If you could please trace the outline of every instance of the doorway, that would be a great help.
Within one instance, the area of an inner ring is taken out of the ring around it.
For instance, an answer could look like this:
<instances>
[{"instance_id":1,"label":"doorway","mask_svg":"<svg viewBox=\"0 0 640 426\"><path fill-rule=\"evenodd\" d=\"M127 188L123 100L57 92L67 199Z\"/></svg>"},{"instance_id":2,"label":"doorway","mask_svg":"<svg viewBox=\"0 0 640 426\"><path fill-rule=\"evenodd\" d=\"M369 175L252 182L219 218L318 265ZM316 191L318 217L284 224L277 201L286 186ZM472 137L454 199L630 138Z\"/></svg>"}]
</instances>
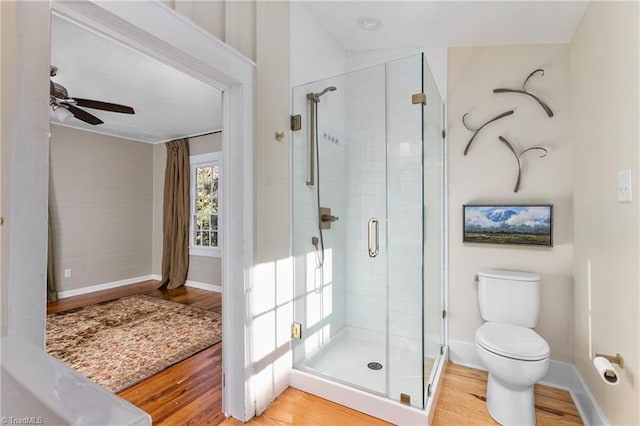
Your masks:
<instances>
[{"instance_id":1,"label":"doorway","mask_svg":"<svg viewBox=\"0 0 640 426\"><path fill-rule=\"evenodd\" d=\"M230 175L223 186L226 193L235 194L226 208L234 209L223 237L225 241L223 272L223 309L229 314L223 328L225 361L224 412L243 420L251 416L251 399L245 360L232 354L250 352L245 337L244 287L248 287L253 261L253 146L254 64L168 9L162 3L52 3L50 8L57 14L155 58L223 91L223 165ZM48 106L46 93L39 91L48 84L49 57L44 52L49 51L49 2L17 5L16 27L29 29L29 36L15 40L16 50L27 53L15 56L15 69L32 69L36 85L24 80L31 74L27 73L14 86L14 91L22 95L14 105L14 113L18 118L12 124L14 159L23 154L34 154L33 159L20 163L21 173L13 173L11 183L12 194L22 194L12 199L10 215L12 236L20 235L20 244L10 244L11 255L8 304L12 306L8 327L9 333L25 337L43 347L44 329L45 322L43 300L36 304L35 298L44 293L44 272L46 265L46 232L40 232L46 225L46 209L45 205L29 203L33 198L47 200L46 168L42 174L40 160L47 157ZM32 212L19 220L20 213L30 208ZM18 167L14 160L13 171Z\"/></svg>"}]
</instances>

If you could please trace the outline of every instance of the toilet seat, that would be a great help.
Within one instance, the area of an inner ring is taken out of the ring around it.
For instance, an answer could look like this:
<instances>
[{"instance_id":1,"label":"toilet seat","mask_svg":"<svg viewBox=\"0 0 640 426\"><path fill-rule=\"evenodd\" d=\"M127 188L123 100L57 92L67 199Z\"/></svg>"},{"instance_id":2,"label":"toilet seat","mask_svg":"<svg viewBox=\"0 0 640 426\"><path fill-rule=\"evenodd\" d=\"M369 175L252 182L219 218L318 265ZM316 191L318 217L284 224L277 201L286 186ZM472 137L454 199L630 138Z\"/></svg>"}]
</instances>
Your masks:
<instances>
[{"instance_id":1,"label":"toilet seat","mask_svg":"<svg viewBox=\"0 0 640 426\"><path fill-rule=\"evenodd\" d=\"M514 325L491 322L485 322L476 332L476 343L483 348L498 355L518 360L529 361L536 361L543 360L549 357L550 353L550 349L548 343L533 330L528 328Z\"/></svg>"}]
</instances>

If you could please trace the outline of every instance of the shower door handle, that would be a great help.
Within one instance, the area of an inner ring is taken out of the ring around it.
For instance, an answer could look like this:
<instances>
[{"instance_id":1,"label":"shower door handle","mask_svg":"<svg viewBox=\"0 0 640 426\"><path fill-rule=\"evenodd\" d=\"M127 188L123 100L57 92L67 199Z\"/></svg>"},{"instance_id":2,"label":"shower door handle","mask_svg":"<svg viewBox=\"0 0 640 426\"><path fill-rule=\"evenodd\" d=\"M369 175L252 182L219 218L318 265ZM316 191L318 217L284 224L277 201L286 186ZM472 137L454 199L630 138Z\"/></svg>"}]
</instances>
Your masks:
<instances>
[{"instance_id":1,"label":"shower door handle","mask_svg":"<svg viewBox=\"0 0 640 426\"><path fill-rule=\"evenodd\" d=\"M368 253L369 257L373 258L377 256L379 252L379 222L376 218L372 218L368 220L367 233L367 243ZM372 248L372 230L375 226L375 249Z\"/></svg>"}]
</instances>

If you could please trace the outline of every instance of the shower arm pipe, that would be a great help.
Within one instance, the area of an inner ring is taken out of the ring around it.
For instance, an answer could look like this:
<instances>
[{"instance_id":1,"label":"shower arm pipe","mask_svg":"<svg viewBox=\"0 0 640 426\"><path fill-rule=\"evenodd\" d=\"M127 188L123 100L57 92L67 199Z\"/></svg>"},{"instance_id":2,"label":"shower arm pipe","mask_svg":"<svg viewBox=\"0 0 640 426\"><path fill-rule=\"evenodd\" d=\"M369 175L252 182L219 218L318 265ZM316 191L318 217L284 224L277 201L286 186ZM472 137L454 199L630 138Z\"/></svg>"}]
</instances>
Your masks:
<instances>
[{"instance_id":1,"label":"shower arm pipe","mask_svg":"<svg viewBox=\"0 0 640 426\"><path fill-rule=\"evenodd\" d=\"M309 178L306 182L306 186L315 186L315 144L317 143L316 138L316 113L317 103L313 97L309 96L314 94L310 94L306 96L310 103L310 116L309 139Z\"/></svg>"}]
</instances>

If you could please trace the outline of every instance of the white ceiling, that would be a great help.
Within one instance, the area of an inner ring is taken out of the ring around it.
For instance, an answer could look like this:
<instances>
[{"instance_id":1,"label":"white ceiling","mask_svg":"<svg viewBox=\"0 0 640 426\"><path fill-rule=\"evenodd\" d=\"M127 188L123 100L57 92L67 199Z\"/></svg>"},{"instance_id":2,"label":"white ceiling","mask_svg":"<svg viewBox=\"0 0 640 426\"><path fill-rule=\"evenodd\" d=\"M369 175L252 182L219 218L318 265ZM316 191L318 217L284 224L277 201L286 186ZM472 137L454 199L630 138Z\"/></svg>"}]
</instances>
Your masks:
<instances>
[{"instance_id":1,"label":"white ceiling","mask_svg":"<svg viewBox=\"0 0 640 426\"><path fill-rule=\"evenodd\" d=\"M93 126L72 118L61 124L69 126L150 143L158 143L181 137L222 129L221 96L220 91L155 60L58 17L52 17L52 64L58 67L58 75L52 79L67 88L71 97L87 98L133 106L136 115L122 114L86 109L103 120L104 124ZM361 50L391 48L439 48L447 46L470 46L570 42L587 4L583 1L346 1L304 1L312 13L316 16L329 34L347 50ZM383 22L379 31L367 31L356 25L360 17L378 18ZM53 114L50 121L60 124Z\"/></svg>"},{"instance_id":2,"label":"white ceiling","mask_svg":"<svg viewBox=\"0 0 640 426\"><path fill-rule=\"evenodd\" d=\"M144 142L159 143L181 137L199 134L222 129L221 96L220 91L155 60L145 55L53 15L52 20L52 41L51 64L58 67L58 73L52 80L66 87L70 97L84 98L127 105L135 109L135 115L122 114L82 108L103 120L103 124L92 126L72 117L62 124L68 126ZM55 116L51 114L51 122L60 124Z\"/></svg>"},{"instance_id":3,"label":"white ceiling","mask_svg":"<svg viewBox=\"0 0 640 426\"><path fill-rule=\"evenodd\" d=\"M451 46L477 46L552 43L566 43L570 42L587 5L587 1L535 1L315 1L304 1L309 9L319 20L328 33L347 50L359 50L408 47L431 48ZM381 30L367 32L356 24L360 17L378 18L382 21Z\"/></svg>"}]
</instances>

